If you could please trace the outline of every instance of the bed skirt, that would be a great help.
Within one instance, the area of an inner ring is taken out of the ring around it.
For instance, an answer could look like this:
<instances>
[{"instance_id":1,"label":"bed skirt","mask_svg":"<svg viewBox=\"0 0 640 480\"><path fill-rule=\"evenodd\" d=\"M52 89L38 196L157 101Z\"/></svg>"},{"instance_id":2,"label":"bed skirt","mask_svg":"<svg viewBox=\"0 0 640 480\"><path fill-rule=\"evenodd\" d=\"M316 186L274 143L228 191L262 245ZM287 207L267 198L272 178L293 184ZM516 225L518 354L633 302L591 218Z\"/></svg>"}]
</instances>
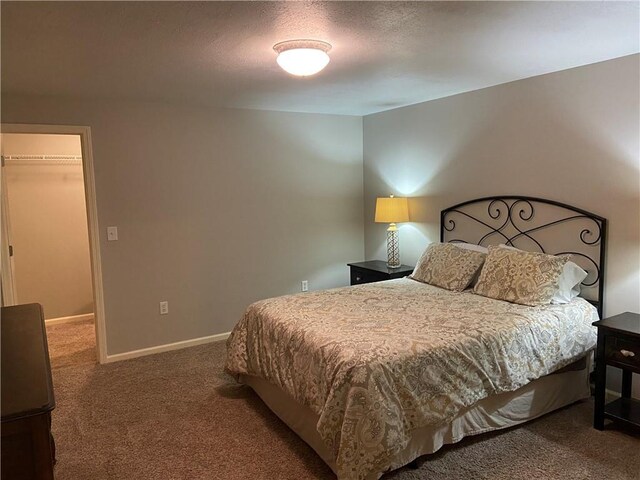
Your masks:
<instances>
[{"instance_id":1,"label":"bed skirt","mask_svg":"<svg viewBox=\"0 0 640 480\"><path fill-rule=\"evenodd\" d=\"M411 462L420 456L438 451L443 445L455 443L465 437L514 426L523 423L590 396L589 377L591 362L582 360L580 364L576 362L582 369L569 368L535 380L517 390L488 397L463 410L448 424L422 427L413 431L410 441L406 448L395 456L391 470L399 468ZM240 380L252 388L272 411L307 443L311 446L332 470L336 472L335 457L325 446L316 429L319 417L309 408L298 403L286 393L263 379L253 376L241 375ZM372 472L367 478L372 480L380 478L385 472Z\"/></svg>"}]
</instances>

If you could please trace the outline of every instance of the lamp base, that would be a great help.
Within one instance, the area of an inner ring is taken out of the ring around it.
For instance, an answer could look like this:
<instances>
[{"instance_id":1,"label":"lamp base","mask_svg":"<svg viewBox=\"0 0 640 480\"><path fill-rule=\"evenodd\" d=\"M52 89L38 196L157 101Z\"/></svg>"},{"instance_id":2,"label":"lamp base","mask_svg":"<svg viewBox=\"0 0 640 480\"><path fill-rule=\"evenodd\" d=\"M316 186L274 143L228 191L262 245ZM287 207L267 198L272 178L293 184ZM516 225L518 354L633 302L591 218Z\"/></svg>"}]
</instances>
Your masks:
<instances>
[{"instance_id":1,"label":"lamp base","mask_svg":"<svg viewBox=\"0 0 640 480\"><path fill-rule=\"evenodd\" d=\"M388 257L387 266L390 268L397 268L401 266L399 254L399 247L398 232L395 223L392 223L387 230L387 251Z\"/></svg>"}]
</instances>

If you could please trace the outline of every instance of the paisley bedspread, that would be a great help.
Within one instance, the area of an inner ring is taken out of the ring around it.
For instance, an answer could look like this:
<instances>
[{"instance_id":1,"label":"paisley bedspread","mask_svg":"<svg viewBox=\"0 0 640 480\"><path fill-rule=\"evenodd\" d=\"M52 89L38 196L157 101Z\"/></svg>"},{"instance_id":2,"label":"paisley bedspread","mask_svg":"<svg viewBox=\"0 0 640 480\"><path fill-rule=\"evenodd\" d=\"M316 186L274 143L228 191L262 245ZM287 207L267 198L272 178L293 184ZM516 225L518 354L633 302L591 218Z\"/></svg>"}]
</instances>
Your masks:
<instances>
[{"instance_id":1,"label":"paisley bedspread","mask_svg":"<svg viewBox=\"0 0 640 480\"><path fill-rule=\"evenodd\" d=\"M487 298L467 292L455 293L406 278L357 286L266 299L250 305L228 340L227 369L229 373L259 376L275 385L319 415L317 430L328 448L335 454L338 477L342 480L364 478L371 472L395 468L390 459L406 446L412 429L447 422L461 410L490 395L516 389L577 360L596 345L596 331L590 324L597 319L596 309L580 297L568 304L530 307Z\"/></svg>"}]
</instances>

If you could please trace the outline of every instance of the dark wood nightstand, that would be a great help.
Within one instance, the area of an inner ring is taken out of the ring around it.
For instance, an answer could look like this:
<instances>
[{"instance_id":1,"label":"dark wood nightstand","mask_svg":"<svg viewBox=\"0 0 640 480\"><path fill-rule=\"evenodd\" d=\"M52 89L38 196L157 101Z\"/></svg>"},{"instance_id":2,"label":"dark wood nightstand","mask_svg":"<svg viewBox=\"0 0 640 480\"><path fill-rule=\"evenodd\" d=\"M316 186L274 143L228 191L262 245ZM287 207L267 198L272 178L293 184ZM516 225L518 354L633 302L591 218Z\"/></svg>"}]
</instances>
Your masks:
<instances>
[{"instance_id":1,"label":"dark wood nightstand","mask_svg":"<svg viewBox=\"0 0 640 480\"><path fill-rule=\"evenodd\" d=\"M348 264L351 274L351 285L355 285L375 282L404 277L410 275L413 271L414 267L406 265L402 265L396 268L389 268L384 261L375 260L371 261L352 263Z\"/></svg>"},{"instance_id":2,"label":"dark wood nightstand","mask_svg":"<svg viewBox=\"0 0 640 480\"><path fill-rule=\"evenodd\" d=\"M640 401L631 398L632 378L632 373L640 373L640 315L628 312L592 323L598 328L598 338L596 356L596 366L594 428L603 431L605 418L636 427L640 429ZM622 382L621 397L605 405L606 373L607 365L622 368Z\"/></svg>"}]
</instances>

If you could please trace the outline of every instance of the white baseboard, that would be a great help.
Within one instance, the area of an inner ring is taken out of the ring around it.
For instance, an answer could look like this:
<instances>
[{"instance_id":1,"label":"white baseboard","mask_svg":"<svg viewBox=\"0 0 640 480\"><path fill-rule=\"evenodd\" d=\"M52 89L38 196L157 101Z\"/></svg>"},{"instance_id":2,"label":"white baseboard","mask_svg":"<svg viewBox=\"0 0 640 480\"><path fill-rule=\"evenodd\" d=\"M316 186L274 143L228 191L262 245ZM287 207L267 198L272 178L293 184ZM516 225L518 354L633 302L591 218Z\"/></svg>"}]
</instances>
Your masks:
<instances>
[{"instance_id":1,"label":"white baseboard","mask_svg":"<svg viewBox=\"0 0 640 480\"><path fill-rule=\"evenodd\" d=\"M72 316L63 317L59 317L45 320L46 325L55 325L59 324L79 322L89 320L94 320L94 316L93 312L88 314L84 314Z\"/></svg>"},{"instance_id":2,"label":"white baseboard","mask_svg":"<svg viewBox=\"0 0 640 480\"><path fill-rule=\"evenodd\" d=\"M162 345L116 354L111 355L107 355L104 363L110 363L154 354L176 350L224 340L225 340L229 337L231 332L226 332L219 334L203 337L188 340Z\"/></svg>"}]
</instances>

